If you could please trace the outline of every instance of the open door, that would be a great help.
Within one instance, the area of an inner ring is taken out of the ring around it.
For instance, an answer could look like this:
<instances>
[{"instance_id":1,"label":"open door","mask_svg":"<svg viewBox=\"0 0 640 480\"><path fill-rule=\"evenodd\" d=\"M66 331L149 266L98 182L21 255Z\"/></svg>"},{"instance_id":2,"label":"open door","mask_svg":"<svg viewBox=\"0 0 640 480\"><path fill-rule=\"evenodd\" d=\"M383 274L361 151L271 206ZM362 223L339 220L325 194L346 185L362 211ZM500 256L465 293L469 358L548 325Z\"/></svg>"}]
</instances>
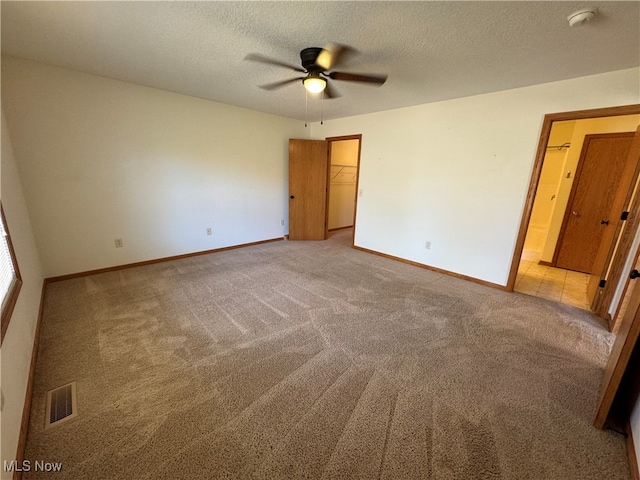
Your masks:
<instances>
[{"instance_id":1,"label":"open door","mask_svg":"<svg viewBox=\"0 0 640 480\"><path fill-rule=\"evenodd\" d=\"M640 167L640 125L636 132L629 156L636 161L636 179L625 203L628 209L628 220L623 223L624 228L610 268L614 270L619 269L618 275L612 273L606 283L612 285L604 292L609 297L613 295L613 291L620 282L625 280L619 278L630 252L634 255L633 268L624 272L626 279L623 297L617 310L621 312L620 305L624 306L618 320L619 327L613 347L605 369L594 425L599 428L609 427L623 431L629 415L629 404L634 390L639 389L640 367L640 302L640 289L638 285L630 285L630 282L639 282L640 274L637 269L640 252L638 248L632 251L631 244L640 227L640 194L638 186L638 171ZM608 309L610 299L604 302Z\"/></svg>"},{"instance_id":2,"label":"open door","mask_svg":"<svg viewBox=\"0 0 640 480\"><path fill-rule=\"evenodd\" d=\"M328 164L329 160L327 142L322 140L289 139L289 240L323 240L327 238L327 214Z\"/></svg>"},{"instance_id":3,"label":"open door","mask_svg":"<svg viewBox=\"0 0 640 480\"><path fill-rule=\"evenodd\" d=\"M628 192L631 178L622 178L624 173L633 174L634 168L625 168L634 133L624 133L586 135L578 166L574 183L569 200L555 255L554 263L556 267L590 274L594 272L595 262L598 252L604 240L608 240L607 250L611 243L618 218L612 218L612 208L618 191L622 190L622 196ZM620 211L615 216L619 218ZM599 265L601 271L604 265Z\"/></svg>"},{"instance_id":4,"label":"open door","mask_svg":"<svg viewBox=\"0 0 640 480\"><path fill-rule=\"evenodd\" d=\"M625 422L629 412L619 412L615 410L614 405L625 405L625 399L618 397L628 391L630 386L624 383L629 383L638 372L638 366L629 361L633 358L637 358L638 352L638 338L640 334L640 289L636 288L632 293L627 310L621 323L620 329L617 335L606 367L602 384L596 417L594 423L596 427L603 428L607 426L619 429L623 428L620 424ZM640 275L635 269L631 275L635 278ZM634 367L635 371L631 372Z\"/></svg>"},{"instance_id":5,"label":"open door","mask_svg":"<svg viewBox=\"0 0 640 480\"><path fill-rule=\"evenodd\" d=\"M592 309L599 317L608 319L610 323L609 328L613 331L617 331L617 318L609 316L608 312L616 290L621 281L625 282L625 291L630 280L623 277L624 264L630 253L633 240L640 224L639 178L640 170L640 126L638 126L629 150L624 172L621 178L621 183L613 203L611 217L615 230L608 232L613 238L607 244L603 241L596 257L595 266L593 273L589 281L588 290L589 297L592 301Z\"/></svg>"}]
</instances>

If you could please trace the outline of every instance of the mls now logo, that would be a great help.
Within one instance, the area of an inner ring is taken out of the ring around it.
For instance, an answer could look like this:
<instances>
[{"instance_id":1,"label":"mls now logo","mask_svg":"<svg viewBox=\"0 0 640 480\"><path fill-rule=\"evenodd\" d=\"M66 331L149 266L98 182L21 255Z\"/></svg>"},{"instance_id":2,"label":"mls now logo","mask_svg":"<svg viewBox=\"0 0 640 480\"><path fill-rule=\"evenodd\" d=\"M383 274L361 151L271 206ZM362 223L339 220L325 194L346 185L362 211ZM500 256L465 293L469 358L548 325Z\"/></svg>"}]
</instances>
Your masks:
<instances>
[{"instance_id":1,"label":"mls now logo","mask_svg":"<svg viewBox=\"0 0 640 480\"><path fill-rule=\"evenodd\" d=\"M3 461L3 470L6 472L28 472L32 471L54 472L58 472L62 470L62 463L46 462L37 460L33 462L26 460L19 462L17 460L7 461Z\"/></svg>"}]
</instances>

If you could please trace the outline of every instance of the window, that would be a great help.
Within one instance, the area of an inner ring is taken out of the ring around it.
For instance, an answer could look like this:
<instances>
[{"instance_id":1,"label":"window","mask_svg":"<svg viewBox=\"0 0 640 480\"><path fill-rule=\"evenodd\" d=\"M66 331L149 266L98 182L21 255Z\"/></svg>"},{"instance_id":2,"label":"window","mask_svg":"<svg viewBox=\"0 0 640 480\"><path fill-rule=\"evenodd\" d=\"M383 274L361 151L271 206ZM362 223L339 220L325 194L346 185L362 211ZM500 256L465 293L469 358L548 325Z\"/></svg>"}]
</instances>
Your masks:
<instances>
[{"instance_id":1,"label":"window","mask_svg":"<svg viewBox=\"0 0 640 480\"><path fill-rule=\"evenodd\" d=\"M0 298L2 298L1 315L1 336L0 343L4 338L18 295L22 282L5 219L4 212L0 204L0 215L1 219L0 226Z\"/></svg>"}]
</instances>

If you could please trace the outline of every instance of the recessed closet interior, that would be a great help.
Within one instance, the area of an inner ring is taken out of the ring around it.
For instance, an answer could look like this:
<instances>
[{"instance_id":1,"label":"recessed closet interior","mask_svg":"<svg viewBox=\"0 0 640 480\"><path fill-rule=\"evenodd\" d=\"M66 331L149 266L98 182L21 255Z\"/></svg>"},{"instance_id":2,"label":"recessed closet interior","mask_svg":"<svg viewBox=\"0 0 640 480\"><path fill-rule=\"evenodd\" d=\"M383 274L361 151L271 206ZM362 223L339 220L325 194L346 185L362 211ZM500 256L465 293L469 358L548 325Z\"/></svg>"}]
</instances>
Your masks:
<instances>
[{"instance_id":1,"label":"recessed closet interior","mask_svg":"<svg viewBox=\"0 0 640 480\"><path fill-rule=\"evenodd\" d=\"M345 140L335 140L331 142L330 157L329 194L329 207L328 230L351 227L354 223L357 176L358 172L358 163L360 139L347 139Z\"/></svg>"}]
</instances>

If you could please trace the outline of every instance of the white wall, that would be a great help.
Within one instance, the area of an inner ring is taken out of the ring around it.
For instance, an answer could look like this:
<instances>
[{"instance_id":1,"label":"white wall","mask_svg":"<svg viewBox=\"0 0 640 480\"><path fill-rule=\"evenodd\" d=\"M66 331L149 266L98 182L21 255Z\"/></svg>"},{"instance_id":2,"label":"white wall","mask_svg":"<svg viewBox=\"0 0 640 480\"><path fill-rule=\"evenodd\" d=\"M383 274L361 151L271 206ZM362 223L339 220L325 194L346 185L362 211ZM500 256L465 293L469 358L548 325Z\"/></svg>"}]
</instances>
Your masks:
<instances>
[{"instance_id":1,"label":"white wall","mask_svg":"<svg viewBox=\"0 0 640 480\"><path fill-rule=\"evenodd\" d=\"M2 94L3 104L45 274L49 277L281 237L288 231L288 138L309 136L303 122L270 115L10 57L2 57ZM124 248L114 248L114 238L123 238ZM208 227L213 228L213 236L205 235Z\"/></svg>"},{"instance_id":2,"label":"white wall","mask_svg":"<svg viewBox=\"0 0 640 480\"><path fill-rule=\"evenodd\" d=\"M16 450L19 436L27 383L43 282L43 275L28 213L5 120L2 113L1 150L1 166L0 195L23 283L15 308L0 350L1 364L1 387L5 402L0 414L2 461L15 459ZM10 472L2 472L1 479L8 479L12 476Z\"/></svg>"},{"instance_id":3,"label":"white wall","mask_svg":"<svg viewBox=\"0 0 640 480\"><path fill-rule=\"evenodd\" d=\"M357 134L362 134L359 186L363 195L358 198L355 245L501 285L506 285L526 196L543 117L549 113L640 103L640 69L629 69L604 74L347 118L312 125L313 138ZM431 241L431 250L425 249L425 241Z\"/></svg>"}]
</instances>

